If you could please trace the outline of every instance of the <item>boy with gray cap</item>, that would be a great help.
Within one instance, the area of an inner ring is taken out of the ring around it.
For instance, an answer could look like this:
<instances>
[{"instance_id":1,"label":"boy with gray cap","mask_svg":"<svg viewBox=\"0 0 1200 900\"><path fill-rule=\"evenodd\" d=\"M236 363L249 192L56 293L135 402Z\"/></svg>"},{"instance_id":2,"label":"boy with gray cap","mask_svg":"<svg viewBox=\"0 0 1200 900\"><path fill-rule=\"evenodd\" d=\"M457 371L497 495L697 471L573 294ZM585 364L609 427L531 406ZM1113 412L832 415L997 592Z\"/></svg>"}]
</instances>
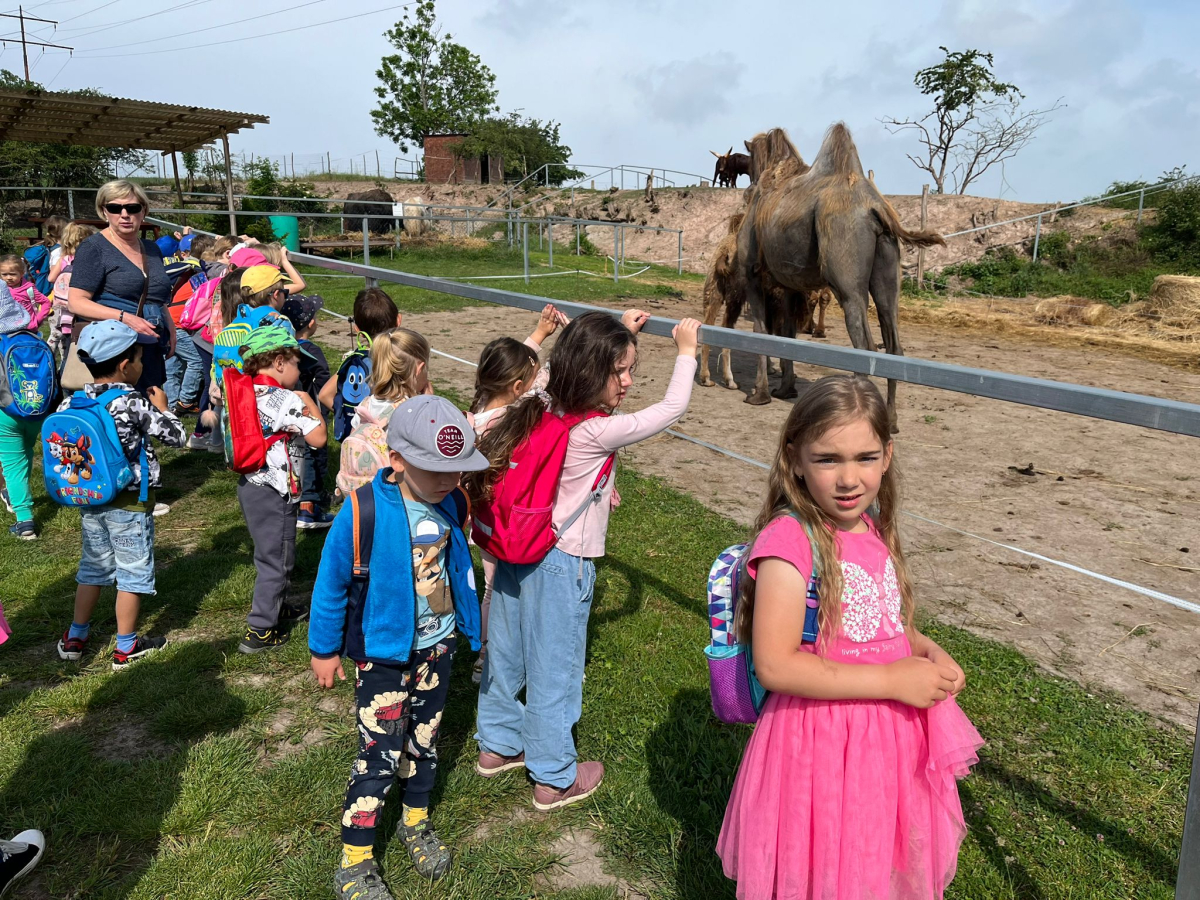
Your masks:
<instances>
[{"instance_id":1,"label":"boy with gray cap","mask_svg":"<svg viewBox=\"0 0 1200 900\"><path fill-rule=\"evenodd\" d=\"M142 344L156 342L155 336L143 336L129 326L112 318L90 323L78 334L78 356L86 364L92 379L80 392L94 400L120 394L105 405L114 420L121 447L135 476L119 499L105 506L81 507L82 549L73 621L57 645L60 658L78 662L88 644L91 617L104 585L116 584L117 645L112 654L112 670L117 671L166 645L166 638L138 635L136 628L142 594L155 594L154 529L155 488L161 486L161 469L150 440L151 436L170 446L181 447L188 437L183 424L168 408L165 392L159 387L149 387L145 395L133 387L142 375ZM145 501L140 500L140 484L146 478L149 491ZM71 407L72 397L66 397L59 410ZM145 472L141 464L143 446L145 451Z\"/></svg>"},{"instance_id":2,"label":"boy with gray cap","mask_svg":"<svg viewBox=\"0 0 1200 900\"><path fill-rule=\"evenodd\" d=\"M463 528L469 512L466 496L459 486L462 473L486 470L490 463L475 447L475 434L462 413L444 398L422 394L398 406L387 427L389 462L370 483L356 490L342 507L328 533L312 598L309 640L314 674L324 688L345 677L340 658L346 655L356 666L355 694L360 747L346 792L342 822L343 857L334 879L336 896L361 900L392 900L373 859L373 844L385 794L397 777L405 780L403 816L398 832L418 873L434 881L450 870L451 854L429 825L428 805L436 776L438 726L446 700L457 626L475 652L480 647L480 615L471 556Z\"/></svg>"}]
</instances>

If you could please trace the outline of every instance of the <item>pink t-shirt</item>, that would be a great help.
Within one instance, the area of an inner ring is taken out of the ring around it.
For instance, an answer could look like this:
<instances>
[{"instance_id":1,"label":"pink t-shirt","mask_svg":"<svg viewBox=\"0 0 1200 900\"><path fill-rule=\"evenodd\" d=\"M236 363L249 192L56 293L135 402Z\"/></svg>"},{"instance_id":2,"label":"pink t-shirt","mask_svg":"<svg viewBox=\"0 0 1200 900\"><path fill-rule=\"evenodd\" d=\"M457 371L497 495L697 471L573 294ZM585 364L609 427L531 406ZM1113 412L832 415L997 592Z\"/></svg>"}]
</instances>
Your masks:
<instances>
[{"instance_id":1,"label":"pink t-shirt","mask_svg":"<svg viewBox=\"0 0 1200 900\"><path fill-rule=\"evenodd\" d=\"M836 535L843 580L842 637L857 644L894 637L904 632L901 595L895 569L888 551L872 521L864 515L869 530L859 533L838 531ZM756 539L747 562L747 570L752 578L757 576L757 560L770 557L778 558L793 565L808 580L812 572L812 555L811 546L803 525L793 517L785 515L773 520Z\"/></svg>"}]
</instances>

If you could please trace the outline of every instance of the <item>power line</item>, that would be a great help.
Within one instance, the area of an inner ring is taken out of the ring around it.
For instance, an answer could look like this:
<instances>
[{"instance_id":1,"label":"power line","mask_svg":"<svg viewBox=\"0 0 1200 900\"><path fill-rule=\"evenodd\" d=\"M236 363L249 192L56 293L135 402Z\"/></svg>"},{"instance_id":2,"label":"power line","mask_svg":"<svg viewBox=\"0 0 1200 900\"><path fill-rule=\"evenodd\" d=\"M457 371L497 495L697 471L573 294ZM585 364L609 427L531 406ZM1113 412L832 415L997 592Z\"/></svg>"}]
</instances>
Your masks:
<instances>
[{"instance_id":1,"label":"power line","mask_svg":"<svg viewBox=\"0 0 1200 900\"><path fill-rule=\"evenodd\" d=\"M71 30L82 32L71 38L76 40L129 24L187 8L191 8L213 0L186 0L188 1L153 13L106 25L96 26L84 26ZM107 6L120 1L112 0Z\"/></svg>"},{"instance_id":2,"label":"power line","mask_svg":"<svg viewBox=\"0 0 1200 900\"><path fill-rule=\"evenodd\" d=\"M216 46L253 40L261 40L267 37L282 35L325 25L334 24L381 13L397 10L414 5L416 0L410 2L374 10L351 16L343 16L338 18L287 29L275 30L265 35L254 35L222 41L211 42L205 45L205 49ZM127 54L111 54L85 57L89 59L122 58L135 57L145 55L155 55L165 53L178 53L178 48L150 51ZM325 2L325 0L312 0L308 5L318 2ZM258 16L252 18L262 18L266 16ZM149 43L158 41L147 41L142 43Z\"/></svg>"},{"instance_id":3,"label":"power line","mask_svg":"<svg viewBox=\"0 0 1200 900\"><path fill-rule=\"evenodd\" d=\"M200 29L187 31L188 37L213 30L223 30L235 25L283 14L307 7L319 3L328 2L328 0L311 0L307 2L280 10L254 16L245 19L228 22ZM157 38L85 50L80 52L89 53L159 42L171 36L164 36Z\"/></svg>"}]
</instances>

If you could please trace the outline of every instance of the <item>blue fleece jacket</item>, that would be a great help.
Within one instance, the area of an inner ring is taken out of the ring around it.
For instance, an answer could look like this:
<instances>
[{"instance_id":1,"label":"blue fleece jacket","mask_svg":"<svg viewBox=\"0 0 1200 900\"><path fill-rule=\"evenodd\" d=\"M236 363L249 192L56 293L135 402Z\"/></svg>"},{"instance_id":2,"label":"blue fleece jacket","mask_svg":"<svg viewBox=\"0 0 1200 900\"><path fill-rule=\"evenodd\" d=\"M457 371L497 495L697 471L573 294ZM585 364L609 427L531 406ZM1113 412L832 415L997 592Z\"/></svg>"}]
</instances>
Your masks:
<instances>
[{"instance_id":1,"label":"blue fleece jacket","mask_svg":"<svg viewBox=\"0 0 1200 900\"><path fill-rule=\"evenodd\" d=\"M356 660L396 665L407 662L414 647L417 603L412 562L412 544L405 502L398 486L385 480L392 470L388 467L378 472L372 484L376 512L369 578L361 610L348 609L354 553L352 503L346 500L327 534L312 598L308 641L312 654L326 659L340 654ZM455 498L451 494L435 507L451 525L445 559L458 630L468 638L472 651L480 649L480 608L475 589L473 564Z\"/></svg>"}]
</instances>

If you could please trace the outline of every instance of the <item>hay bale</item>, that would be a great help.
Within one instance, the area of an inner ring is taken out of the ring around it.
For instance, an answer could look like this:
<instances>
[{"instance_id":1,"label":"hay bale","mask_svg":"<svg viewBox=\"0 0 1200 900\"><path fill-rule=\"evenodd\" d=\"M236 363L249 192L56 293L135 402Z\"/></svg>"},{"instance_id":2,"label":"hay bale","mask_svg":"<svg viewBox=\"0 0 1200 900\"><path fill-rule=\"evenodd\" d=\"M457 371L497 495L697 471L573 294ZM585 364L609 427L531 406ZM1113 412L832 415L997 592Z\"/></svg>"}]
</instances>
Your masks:
<instances>
[{"instance_id":1,"label":"hay bale","mask_svg":"<svg viewBox=\"0 0 1200 900\"><path fill-rule=\"evenodd\" d=\"M1114 311L1111 306L1075 297L1065 296L1044 299L1037 302L1033 309L1033 318L1042 324L1055 325L1081 325L1096 326L1108 323L1112 319Z\"/></svg>"},{"instance_id":2,"label":"hay bale","mask_svg":"<svg viewBox=\"0 0 1200 900\"><path fill-rule=\"evenodd\" d=\"M1155 278L1147 303L1151 308L1161 311L1170 311L1179 315L1200 314L1200 277L1171 275L1162 275Z\"/></svg>"}]
</instances>

